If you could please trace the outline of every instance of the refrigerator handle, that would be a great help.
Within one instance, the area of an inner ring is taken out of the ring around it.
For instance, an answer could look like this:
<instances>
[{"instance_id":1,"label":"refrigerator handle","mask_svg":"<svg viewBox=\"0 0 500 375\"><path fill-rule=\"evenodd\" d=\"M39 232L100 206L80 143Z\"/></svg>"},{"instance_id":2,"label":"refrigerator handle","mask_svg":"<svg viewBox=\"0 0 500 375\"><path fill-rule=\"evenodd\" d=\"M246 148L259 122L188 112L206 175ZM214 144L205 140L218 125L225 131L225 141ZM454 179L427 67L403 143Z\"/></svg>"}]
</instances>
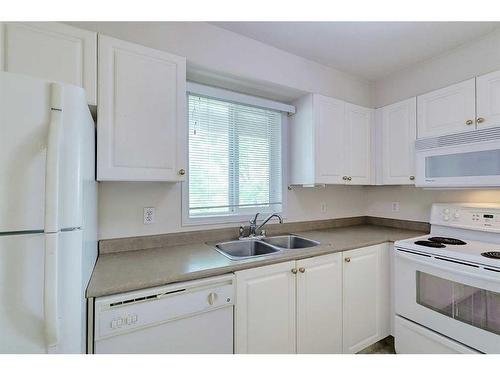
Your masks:
<instances>
[{"instance_id":1,"label":"refrigerator handle","mask_svg":"<svg viewBox=\"0 0 500 375\"><path fill-rule=\"evenodd\" d=\"M58 233L45 233L45 263L44 292L44 321L46 340L49 354L54 350L58 343L58 271Z\"/></svg>"},{"instance_id":2,"label":"refrigerator handle","mask_svg":"<svg viewBox=\"0 0 500 375\"><path fill-rule=\"evenodd\" d=\"M45 239L44 292L44 312L46 341L49 348L49 352L54 349L58 342L58 242L59 220L59 168L62 128L62 86L53 82L51 85L51 97L50 104L51 106L46 158L45 195Z\"/></svg>"}]
</instances>

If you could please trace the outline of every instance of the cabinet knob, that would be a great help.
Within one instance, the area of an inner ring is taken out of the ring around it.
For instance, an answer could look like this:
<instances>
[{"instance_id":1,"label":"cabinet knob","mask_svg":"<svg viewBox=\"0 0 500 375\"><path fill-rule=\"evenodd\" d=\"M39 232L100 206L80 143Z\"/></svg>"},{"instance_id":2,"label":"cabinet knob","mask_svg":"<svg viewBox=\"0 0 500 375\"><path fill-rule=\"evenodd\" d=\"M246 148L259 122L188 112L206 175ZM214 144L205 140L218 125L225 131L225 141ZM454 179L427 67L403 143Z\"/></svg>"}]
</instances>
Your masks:
<instances>
[{"instance_id":1,"label":"cabinet knob","mask_svg":"<svg viewBox=\"0 0 500 375\"><path fill-rule=\"evenodd\" d=\"M346 180L351 181L352 179L352 177L350 176L346 178L348 179Z\"/></svg>"},{"instance_id":2,"label":"cabinet knob","mask_svg":"<svg viewBox=\"0 0 500 375\"><path fill-rule=\"evenodd\" d=\"M415 180L415 176L409 176L409 178L411 181Z\"/></svg>"},{"instance_id":3,"label":"cabinet knob","mask_svg":"<svg viewBox=\"0 0 500 375\"><path fill-rule=\"evenodd\" d=\"M346 257L345 260L346 263L349 263L351 261L350 257Z\"/></svg>"},{"instance_id":4,"label":"cabinet knob","mask_svg":"<svg viewBox=\"0 0 500 375\"><path fill-rule=\"evenodd\" d=\"M472 125L473 124L473 120L470 120L470 119L466 121L465 124L468 125Z\"/></svg>"},{"instance_id":5,"label":"cabinet knob","mask_svg":"<svg viewBox=\"0 0 500 375\"><path fill-rule=\"evenodd\" d=\"M299 268L299 272L304 273L305 272L305 268L304 267L300 267L302 268Z\"/></svg>"},{"instance_id":6,"label":"cabinet knob","mask_svg":"<svg viewBox=\"0 0 500 375\"><path fill-rule=\"evenodd\" d=\"M185 175L186 172L185 169L180 169L178 173L180 174L178 175Z\"/></svg>"},{"instance_id":7,"label":"cabinet knob","mask_svg":"<svg viewBox=\"0 0 500 375\"><path fill-rule=\"evenodd\" d=\"M290 271L294 274L297 274L297 270L298 269L294 268Z\"/></svg>"},{"instance_id":8,"label":"cabinet knob","mask_svg":"<svg viewBox=\"0 0 500 375\"><path fill-rule=\"evenodd\" d=\"M479 118L478 117L476 121L478 124L481 123L485 122L485 119L481 117L480 117Z\"/></svg>"}]
</instances>

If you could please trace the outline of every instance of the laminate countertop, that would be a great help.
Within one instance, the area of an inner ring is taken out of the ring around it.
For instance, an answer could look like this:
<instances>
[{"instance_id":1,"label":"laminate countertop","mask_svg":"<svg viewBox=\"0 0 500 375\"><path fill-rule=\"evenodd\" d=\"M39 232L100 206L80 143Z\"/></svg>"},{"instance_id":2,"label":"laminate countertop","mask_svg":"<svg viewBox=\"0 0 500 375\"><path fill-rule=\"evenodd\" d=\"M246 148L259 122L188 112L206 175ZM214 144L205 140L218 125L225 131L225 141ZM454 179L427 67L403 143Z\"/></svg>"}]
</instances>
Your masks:
<instances>
[{"instance_id":1,"label":"laminate countertop","mask_svg":"<svg viewBox=\"0 0 500 375\"><path fill-rule=\"evenodd\" d=\"M126 251L100 255L98 259L87 290L87 297L97 297L163 285L176 282L185 281L219 275L245 269L325 254L339 252L422 235L426 232L365 224L336 228L299 232L295 234L318 241L322 244L315 247L283 251L277 254L242 260L231 260L215 250L213 246L205 243L190 244L131 251Z\"/></svg>"}]
</instances>

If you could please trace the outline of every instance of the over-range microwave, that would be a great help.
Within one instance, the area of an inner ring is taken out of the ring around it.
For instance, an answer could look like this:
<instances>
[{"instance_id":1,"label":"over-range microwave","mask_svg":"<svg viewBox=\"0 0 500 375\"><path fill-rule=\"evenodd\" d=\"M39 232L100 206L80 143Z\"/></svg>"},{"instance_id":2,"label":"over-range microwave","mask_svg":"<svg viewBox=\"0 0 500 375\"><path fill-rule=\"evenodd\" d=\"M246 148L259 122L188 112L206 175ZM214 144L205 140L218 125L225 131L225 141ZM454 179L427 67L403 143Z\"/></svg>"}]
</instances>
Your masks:
<instances>
[{"instance_id":1,"label":"over-range microwave","mask_svg":"<svg viewBox=\"0 0 500 375\"><path fill-rule=\"evenodd\" d=\"M500 187L500 127L494 127L456 134L445 135L437 137L420 139L415 142L416 158L416 186L432 188L463 188L486 187Z\"/></svg>"}]
</instances>

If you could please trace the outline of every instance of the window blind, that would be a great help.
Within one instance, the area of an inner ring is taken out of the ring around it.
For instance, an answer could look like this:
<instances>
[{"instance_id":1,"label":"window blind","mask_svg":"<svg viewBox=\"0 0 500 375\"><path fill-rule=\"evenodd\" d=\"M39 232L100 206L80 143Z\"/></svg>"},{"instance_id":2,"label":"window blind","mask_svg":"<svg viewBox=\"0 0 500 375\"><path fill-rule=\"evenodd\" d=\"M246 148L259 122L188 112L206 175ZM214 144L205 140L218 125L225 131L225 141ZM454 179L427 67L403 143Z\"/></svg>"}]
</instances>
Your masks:
<instances>
[{"instance_id":1,"label":"window blind","mask_svg":"<svg viewBox=\"0 0 500 375\"><path fill-rule=\"evenodd\" d=\"M269 211L278 212L282 211L282 185L281 116L280 112L193 94L188 94L189 137L189 172L188 176L189 212L190 217L250 214Z\"/></svg>"}]
</instances>

